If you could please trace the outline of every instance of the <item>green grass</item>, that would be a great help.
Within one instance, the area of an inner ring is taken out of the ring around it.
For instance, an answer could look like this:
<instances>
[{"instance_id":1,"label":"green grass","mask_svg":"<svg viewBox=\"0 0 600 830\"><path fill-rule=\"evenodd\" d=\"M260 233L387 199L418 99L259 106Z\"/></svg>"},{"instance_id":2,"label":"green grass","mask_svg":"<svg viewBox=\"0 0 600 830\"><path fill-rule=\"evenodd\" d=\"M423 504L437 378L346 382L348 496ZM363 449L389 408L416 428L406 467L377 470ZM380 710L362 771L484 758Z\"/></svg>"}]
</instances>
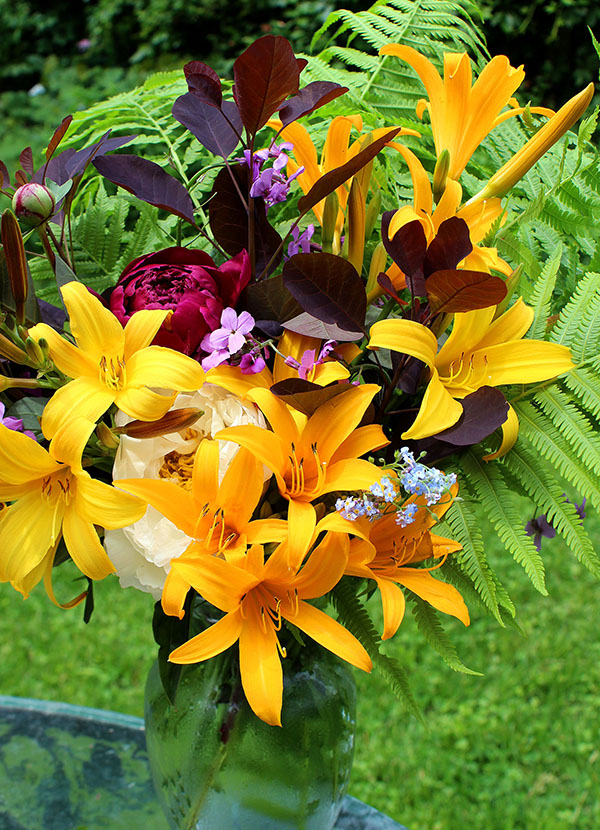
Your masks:
<instances>
[{"instance_id":1,"label":"green grass","mask_svg":"<svg viewBox=\"0 0 600 830\"><path fill-rule=\"evenodd\" d=\"M549 598L541 597L495 540L490 540L489 555L511 589L526 637L511 629L503 630L475 608L470 629L451 619L446 626L466 666L485 672L484 678L455 674L424 643L409 614L389 650L409 668L412 686L424 712L426 727L407 715L378 676L360 675L358 742L350 792L415 830L522 830L594 829L600 826L600 751L598 725L600 706L600 585L554 540L544 540L542 551L547 564ZM8 586L0 585L0 613L6 622L0 648L0 693L61 700L141 715L144 677L155 655L151 632L152 599L131 589L121 591L116 580L108 579L96 586L96 610L89 626L82 625L80 609L66 613L51 606L41 588L26 602ZM600 540L600 521L585 519L595 538ZM64 582L60 587L63 599L78 591Z\"/></svg>"}]
</instances>

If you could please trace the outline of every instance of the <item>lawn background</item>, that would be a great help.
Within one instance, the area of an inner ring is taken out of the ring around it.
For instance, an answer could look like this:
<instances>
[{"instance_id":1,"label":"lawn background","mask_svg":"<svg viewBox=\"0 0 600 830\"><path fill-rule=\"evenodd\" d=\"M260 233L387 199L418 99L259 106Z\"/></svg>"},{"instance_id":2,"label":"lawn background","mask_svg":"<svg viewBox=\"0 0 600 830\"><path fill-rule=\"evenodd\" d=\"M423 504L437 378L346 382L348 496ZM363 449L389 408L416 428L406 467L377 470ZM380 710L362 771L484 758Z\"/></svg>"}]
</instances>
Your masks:
<instances>
[{"instance_id":1,"label":"lawn background","mask_svg":"<svg viewBox=\"0 0 600 830\"><path fill-rule=\"evenodd\" d=\"M472 609L472 625L467 629L449 617L447 627L466 666L485 672L484 678L454 673L427 647L409 614L388 649L408 667L414 693L423 709L426 727L407 714L379 676L360 675L357 749L350 792L414 830L562 830L566 828L594 830L600 826L600 747L597 724L600 713L600 585L564 548L559 539L542 541L550 597L541 596L495 539L488 540L493 565L511 590L526 637L511 629L502 629L478 609ZM26 602L7 585L0 585L0 611L4 634L0 642L0 693L57 700L142 715L144 679L156 653L151 633L152 599L132 589L122 590L115 577L96 584L96 609L89 625L82 624L81 609L63 612L51 605L40 585ZM585 524L600 543L600 521L589 513ZM63 596L75 594L80 588L61 582Z\"/></svg>"}]
</instances>

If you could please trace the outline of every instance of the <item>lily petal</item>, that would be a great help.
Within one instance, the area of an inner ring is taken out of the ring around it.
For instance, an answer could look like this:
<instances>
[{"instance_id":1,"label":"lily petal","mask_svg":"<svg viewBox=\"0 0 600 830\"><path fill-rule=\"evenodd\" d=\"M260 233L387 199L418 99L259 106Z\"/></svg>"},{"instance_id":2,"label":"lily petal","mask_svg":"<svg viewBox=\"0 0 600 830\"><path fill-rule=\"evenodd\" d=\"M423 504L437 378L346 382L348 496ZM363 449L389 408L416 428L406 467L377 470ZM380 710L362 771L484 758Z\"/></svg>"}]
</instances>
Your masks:
<instances>
[{"instance_id":1,"label":"lily petal","mask_svg":"<svg viewBox=\"0 0 600 830\"><path fill-rule=\"evenodd\" d=\"M287 616L282 608L282 615L292 623L321 645L353 665L367 672L371 671L372 663L368 653L355 637L341 625L326 614L303 600L299 600L297 613Z\"/></svg>"},{"instance_id":2,"label":"lily petal","mask_svg":"<svg viewBox=\"0 0 600 830\"><path fill-rule=\"evenodd\" d=\"M125 527L141 519L146 511L146 503L137 497L124 493L105 483L92 478L84 471L77 475L76 497L74 503L76 512L87 522L100 525L106 529L115 529Z\"/></svg>"},{"instance_id":3,"label":"lily petal","mask_svg":"<svg viewBox=\"0 0 600 830\"><path fill-rule=\"evenodd\" d=\"M50 357L60 371L70 378L74 378L83 375L95 375L98 371L98 365L93 363L91 359L75 346L48 325L43 323L39 323L33 327L29 329L29 334L36 342L43 337L48 343Z\"/></svg>"},{"instance_id":4,"label":"lily petal","mask_svg":"<svg viewBox=\"0 0 600 830\"><path fill-rule=\"evenodd\" d=\"M60 466L41 445L24 434L11 430L0 423L0 481L13 485L26 485L30 482L34 482L60 469ZM12 500L9 496L6 500Z\"/></svg>"},{"instance_id":5,"label":"lily petal","mask_svg":"<svg viewBox=\"0 0 600 830\"><path fill-rule=\"evenodd\" d=\"M188 536L193 537L195 528L198 510L191 494L173 482L148 479L120 479L113 482L114 486L141 499L154 507Z\"/></svg>"},{"instance_id":6,"label":"lily petal","mask_svg":"<svg viewBox=\"0 0 600 830\"><path fill-rule=\"evenodd\" d=\"M101 580L109 574L114 573L115 569L107 555L105 550L92 523L88 522L79 515L71 504L65 511L63 522L63 535L66 546L74 562L81 572L90 578L96 580Z\"/></svg>"},{"instance_id":7,"label":"lily petal","mask_svg":"<svg viewBox=\"0 0 600 830\"><path fill-rule=\"evenodd\" d=\"M242 597L259 582L258 578L216 556L199 556L193 565L179 558L172 560L171 567L184 579L202 596L209 602L227 613L233 611L238 607Z\"/></svg>"},{"instance_id":8,"label":"lily petal","mask_svg":"<svg viewBox=\"0 0 600 830\"><path fill-rule=\"evenodd\" d=\"M171 310L151 309L146 309L138 311L132 315L125 325L124 334L125 339L124 352L124 360L127 362L132 356L136 352L149 346L166 318L171 314Z\"/></svg>"},{"instance_id":9,"label":"lily petal","mask_svg":"<svg viewBox=\"0 0 600 830\"><path fill-rule=\"evenodd\" d=\"M170 389L177 391L195 391L201 388L205 379L205 374L200 364L188 356L167 348L158 346L150 346L132 354L127 363L127 385L132 387L149 386Z\"/></svg>"},{"instance_id":10,"label":"lily petal","mask_svg":"<svg viewBox=\"0 0 600 830\"><path fill-rule=\"evenodd\" d=\"M242 629L243 621L238 611L225 615L222 619L171 652L168 661L179 664L191 664L209 659L223 652L237 641Z\"/></svg>"},{"instance_id":11,"label":"lily petal","mask_svg":"<svg viewBox=\"0 0 600 830\"><path fill-rule=\"evenodd\" d=\"M124 350L125 337L123 327L116 317L81 283L73 281L63 286L61 290L62 296L70 318L70 328L78 346L86 355L89 359L98 364L105 354L122 355Z\"/></svg>"},{"instance_id":12,"label":"lily petal","mask_svg":"<svg viewBox=\"0 0 600 830\"><path fill-rule=\"evenodd\" d=\"M403 439L415 440L434 435L455 424L463 413L462 405L454 399L440 380L436 369L434 369L416 418L411 427L401 434Z\"/></svg>"},{"instance_id":13,"label":"lily petal","mask_svg":"<svg viewBox=\"0 0 600 830\"><path fill-rule=\"evenodd\" d=\"M270 725L281 725L281 714L283 687L283 674L277 646L277 635L271 623L264 625L258 613L249 612L239 635L239 655L241 680L248 703L256 715Z\"/></svg>"},{"instance_id":14,"label":"lily petal","mask_svg":"<svg viewBox=\"0 0 600 830\"><path fill-rule=\"evenodd\" d=\"M427 571L409 568L398 568L396 579L410 590L439 610L456 617L466 626L470 625L469 613L462 597L455 587L433 578Z\"/></svg>"},{"instance_id":15,"label":"lily petal","mask_svg":"<svg viewBox=\"0 0 600 830\"><path fill-rule=\"evenodd\" d=\"M49 440L53 438L63 424L67 423L76 418L82 418L88 421L96 423L101 416L111 405L115 399L115 393L96 378L81 376L71 381L64 386L56 390L44 408L41 423L44 436Z\"/></svg>"}]
</instances>

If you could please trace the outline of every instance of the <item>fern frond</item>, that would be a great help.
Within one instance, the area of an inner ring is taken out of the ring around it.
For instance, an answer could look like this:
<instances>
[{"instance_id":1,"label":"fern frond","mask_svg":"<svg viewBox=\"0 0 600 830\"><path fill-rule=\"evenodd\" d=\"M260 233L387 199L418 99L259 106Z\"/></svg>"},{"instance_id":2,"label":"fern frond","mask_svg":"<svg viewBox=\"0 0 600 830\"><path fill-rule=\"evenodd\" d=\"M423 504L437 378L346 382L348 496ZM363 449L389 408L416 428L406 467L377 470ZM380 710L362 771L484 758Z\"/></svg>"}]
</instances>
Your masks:
<instances>
[{"instance_id":1,"label":"fern frond","mask_svg":"<svg viewBox=\"0 0 600 830\"><path fill-rule=\"evenodd\" d=\"M587 419L573 404L568 394L562 391L554 385L542 390L535 395L534 399L549 416L588 470L595 472L600 481L600 439L597 434L596 428Z\"/></svg>"},{"instance_id":2,"label":"fern frond","mask_svg":"<svg viewBox=\"0 0 600 830\"><path fill-rule=\"evenodd\" d=\"M578 333L589 304L593 302L600 289L600 273L590 272L578 282L574 295L561 312L559 318L550 335L550 341L571 347Z\"/></svg>"},{"instance_id":3,"label":"fern frond","mask_svg":"<svg viewBox=\"0 0 600 830\"><path fill-rule=\"evenodd\" d=\"M583 408L587 409L595 418L600 419L600 376L591 369L586 367L581 367L567 373L561 380L578 398Z\"/></svg>"},{"instance_id":4,"label":"fern frond","mask_svg":"<svg viewBox=\"0 0 600 830\"><path fill-rule=\"evenodd\" d=\"M494 526L500 539L519 564L521 564L535 588L543 595L547 595L544 566L540 555L529 536L525 533L516 510L511 506L511 492L503 478L500 465L489 464L482 460L480 453L470 450L461 457L462 465L468 477L469 483L475 490L483 508Z\"/></svg>"},{"instance_id":5,"label":"fern frond","mask_svg":"<svg viewBox=\"0 0 600 830\"><path fill-rule=\"evenodd\" d=\"M518 442L504 459L504 463L531 496L540 511L547 515L548 520L563 537L574 554L595 576L600 577L600 560L594 550L593 545L573 505L568 502L561 488L542 459L529 449L525 447L524 442Z\"/></svg>"},{"instance_id":6,"label":"fern frond","mask_svg":"<svg viewBox=\"0 0 600 830\"><path fill-rule=\"evenodd\" d=\"M482 676L483 673L467 668L458 657L455 647L450 641L442 625L435 609L428 603L412 593L410 598L414 600L413 613L419 629L423 634L426 640L441 657L447 665L455 671L467 674Z\"/></svg>"},{"instance_id":7,"label":"fern frond","mask_svg":"<svg viewBox=\"0 0 600 830\"><path fill-rule=\"evenodd\" d=\"M531 296L527 298L528 304L534 309L534 317L532 325L526 336L533 339L544 339L549 315L550 317L551 299L561 261L563 248L560 244L546 263L539 277L535 283Z\"/></svg>"}]
</instances>

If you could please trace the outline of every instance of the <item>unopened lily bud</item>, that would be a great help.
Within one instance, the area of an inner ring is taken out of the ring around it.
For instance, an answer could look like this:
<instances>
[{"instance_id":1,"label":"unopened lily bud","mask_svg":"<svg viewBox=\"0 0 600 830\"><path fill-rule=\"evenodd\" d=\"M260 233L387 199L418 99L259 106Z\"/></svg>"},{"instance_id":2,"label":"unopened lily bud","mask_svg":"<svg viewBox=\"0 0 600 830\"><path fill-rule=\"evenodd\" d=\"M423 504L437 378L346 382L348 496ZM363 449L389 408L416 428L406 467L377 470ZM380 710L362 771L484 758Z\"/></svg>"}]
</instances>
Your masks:
<instances>
[{"instance_id":1,"label":"unopened lily bud","mask_svg":"<svg viewBox=\"0 0 600 830\"><path fill-rule=\"evenodd\" d=\"M365 239L368 240L371 236L379 219L381 212L381 204L382 200L381 195L381 190L378 188L373 194L367 206L365 228Z\"/></svg>"},{"instance_id":2,"label":"unopened lily bud","mask_svg":"<svg viewBox=\"0 0 600 830\"><path fill-rule=\"evenodd\" d=\"M323 211L322 224L322 248L324 252L332 253L332 251L339 208L339 201L335 190L326 197Z\"/></svg>"},{"instance_id":3,"label":"unopened lily bud","mask_svg":"<svg viewBox=\"0 0 600 830\"><path fill-rule=\"evenodd\" d=\"M124 426L115 429L116 434L122 434L141 439L152 438L175 432L180 432L190 427L204 414L203 410L191 407L171 410L161 419L149 422L137 420L132 421Z\"/></svg>"},{"instance_id":4,"label":"unopened lily bud","mask_svg":"<svg viewBox=\"0 0 600 830\"><path fill-rule=\"evenodd\" d=\"M26 258L23 239L16 216L10 209L6 209L2 214L0 222L0 233L9 279L11 291L14 299L17 322L23 324L25 317L24 307L28 292L28 278Z\"/></svg>"},{"instance_id":5,"label":"unopened lily bud","mask_svg":"<svg viewBox=\"0 0 600 830\"><path fill-rule=\"evenodd\" d=\"M29 358L33 364L40 366L44 365L46 361L46 358L39 344L33 338L28 336L24 341L25 349Z\"/></svg>"},{"instance_id":6,"label":"unopened lily bud","mask_svg":"<svg viewBox=\"0 0 600 830\"><path fill-rule=\"evenodd\" d=\"M100 443L107 448L112 450L118 448L120 442L117 436L105 423L101 422L96 426L96 434Z\"/></svg>"},{"instance_id":7,"label":"unopened lily bud","mask_svg":"<svg viewBox=\"0 0 600 830\"><path fill-rule=\"evenodd\" d=\"M440 154L437 159L433 175L432 189L434 200L437 203L445 191L450 167L450 152L445 148Z\"/></svg>"},{"instance_id":8,"label":"unopened lily bud","mask_svg":"<svg viewBox=\"0 0 600 830\"><path fill-rule=\"evenodd\" d=\"M19 364L27 364L29 361L28 356L25 352L6 337L0 333L0 356Z\"/></svg>"},{"instance_id":9,"label":"unopened lily bud","mask_svg":"<svg viewBox=\"0 0 600 830\"><path fill-rule=\"evenodd\" d=\"M9 389L15 388L36 389L41 385L36 378L16 378L8 377L4 375L0 375L0 392Z\"/></svg>"},{"instance_id":10,"label":"unopened lily bud","mask_svg":"<svg viewBox=\"0 0 600 830\"><path fill-rule=\"evenodd\" d=\"M367 303L371 302L383 293L378 284L377 279L380 273L385 271L387 260L387 254L383 242L379 242L373 252L370 264L366 288L367 294Z\"/></svg>"},{"instance_id":11,"label":"unopened lily bud","mask_svg":"<svg viewBox=\"0 0 600 830\"><path fill-rule=\"evenodd\" d=\"M47 221L53 214L56 206L54 196L48 188L40 183L30 182L19 187L14 194L12 201L12 207L18 219L28 226L35 227Z\"/></svg>"},{"instance_id":12,"label":"unopened lily bud","mask_svg":"<svg viewBox=\"0 0 600 830\"><path fill-rule=\"evenodd\" d=\"M467 206L476 201L493 197L500 197L506 194L529 170L546 151L557 142L584 113L592 99L594 92L594 86L591 82L587 87L562 106L508 162L493 175L482 191L469 200Z\"/></svg>"},{"instance_id":13,"label":"unopened lily bud","mask_svg":"<svg viewBox=\"0 0 600 830\"><path fill-rule=\"evenodd\" d=\"M355 177L352 181L348 202L348 212L346 230L346 238L348 242L348 260L361 275L364 254L366 216L364 195L358 181Z\"/></svg>"}]
</instances>

